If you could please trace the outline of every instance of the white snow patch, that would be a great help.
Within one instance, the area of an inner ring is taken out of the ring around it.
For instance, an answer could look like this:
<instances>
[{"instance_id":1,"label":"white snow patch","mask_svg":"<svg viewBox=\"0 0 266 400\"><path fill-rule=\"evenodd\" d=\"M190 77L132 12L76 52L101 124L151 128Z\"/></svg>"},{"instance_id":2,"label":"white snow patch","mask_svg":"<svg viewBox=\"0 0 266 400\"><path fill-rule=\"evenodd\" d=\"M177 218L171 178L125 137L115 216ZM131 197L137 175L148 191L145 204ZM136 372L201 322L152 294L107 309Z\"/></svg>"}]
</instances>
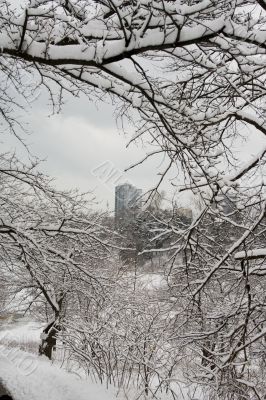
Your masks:
<instances>
[{"instance_id":1,"label":"white snow patch","mask_svg":"<svg viewBox=\"0 0 266 400\"><path fill-rule=\"evenodd\" d=\"M166 282L164 276L159 274L143 274L138 276L138 280L139 282L142 287L148 289L148 290L159 289L166 285Z\"/></svg>"},{"instance_id":2,"label":"white snow patch","mask_svg":"<svg viewBox=\"0 0 266 400\"><path fill-rule=\"evenodd\" d=\"M1 324L0 329L1 327L0 334L0 344L2 340L7 341L25 342L28 341L35 342L39 342L40 338L40 335L42 331L42 327L40 323L36 321L30 320L26 318L21 318L21 320L15 321L12 319L5 324Z\"/></svg>"},{"instance_id":3,"label":"white snow patch","mask_svg":"<svg viewBox=\"0 0 266 400\"><path fill-rule=\"evenodd\" d=\"M145 274L132 272L126 275L132 279L132 284L134 281L136 288L136 289L143 290L151 291L156 290L164 289L167 285L166 279L165 279L164 275L156 273L143 273Z\"/></svg>"},{"instance_id":4,"label":"white snow patch","mask_svg":"<svg viewBox=\"0 0 266 400\"><path fill-rule=\"evenodd\" d=\"M80 400L111 400L116 398L115 388L107 389L99 384L87 381L80 380L72 374L61 369L57 366L51 364L47 359L16 349L10 349L0 346L0 376L3 383L15 400L71 400L75 399Z\"/></svg>"},{"instance_id":5,"label":"white snow patch","mask_svg":"<svg viewBox=\"0 0 266 400\"><path fill-rule=\"evenodd\" d=\"M261 258L266 257L266 248L260 248L262 249L257 249L245 251L241 251L236 253L235 255L235 259L238 260L244 259L247 258L251 259L252 258Z\"/></svg>"}]
</instances>

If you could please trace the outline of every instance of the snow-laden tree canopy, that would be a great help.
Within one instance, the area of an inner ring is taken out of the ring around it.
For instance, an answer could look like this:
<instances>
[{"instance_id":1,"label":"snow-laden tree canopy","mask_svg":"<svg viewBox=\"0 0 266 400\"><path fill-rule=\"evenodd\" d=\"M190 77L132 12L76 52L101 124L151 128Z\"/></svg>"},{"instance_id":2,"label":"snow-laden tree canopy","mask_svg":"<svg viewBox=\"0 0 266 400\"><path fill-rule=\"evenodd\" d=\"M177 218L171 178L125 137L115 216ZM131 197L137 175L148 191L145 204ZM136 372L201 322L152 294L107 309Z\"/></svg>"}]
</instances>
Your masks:
<instances>
[{"instance_id":1,"label":"snow-laden tree canopy","mask_svg":"<svg viewBox=\"0 0 266 400\"><path fill-rule=\"evenodd\" d=\"M126 111L128 106L133 106L142 116L138 134L148 131L168 155L173 164L179 158L190 176L189 188L209 186L213 193L221 188L235 186L246 173L255 167L265 154L266 147L260 148L256 156L232 174L224 176L224 170L217 167L221 161L235 164L229 143L237 139L243 127L238 121L260 131L261 135L266 134L264 101L265 91L265 46L266 2L253 0L159 1L46 1L31 1L25 6L9 6L7 1L2 1L0 18L1 28L0 40L2 73L8 78L2 85L1 111L11 125L10 105L15 100L9 92L10 82L21 94L23 83L22 71L35 71L36 85L46 85L52 94L54 90L53 81L57 82L61 89L65 88L76 94L80 90L100 96L104 93L108 93L124 101Z\"/></svg>"},{"instance_id":2,"label":"snow-laden tree canopy","mask_svg":"<svg viewBox=\"0 0 266 400\"><path fill-rule=\"evenodd\" d=\"M54 102L58 100L55 96L66 90L76 95L80 92L101 98L106 94L117 100L122 114L129 117L136 114L136 138L144 134L156 145L155 152L167 153L169 164L161 179L174 167L181 164L186 178L179 190L191 190L201 198L202 208L189 227L179 228L168 222L161 236L172 232L170 272L173 294L179 301L179 313L186 318L176 322L176 338L195 344L193 350L203 360L199 366L200 376L197 381L210 382L229 391L227 384L244 393L246 388L258 399L265 388L263 375L256 384L250 377L249 363L253 354L264 348L265 326L265 223L265 165L266 143L244 162L237 156L244 137L251 142L255 133L264 139L266 133L266 70L266 0L186 0L182 1L142 0L84 0L80 1L56 0L33 0L23 6L11 5L2 0L0 4L1 92L0 111L11 129L15 130L16 122L13 109L18 97L12 94L13 88L26 97L25 88L34 91L43 86L47 88ZM183 265L174 261L183 250L185 254ZM25 80L25 73L33 73L32 83Z\"/></svg>"}]
</instances>

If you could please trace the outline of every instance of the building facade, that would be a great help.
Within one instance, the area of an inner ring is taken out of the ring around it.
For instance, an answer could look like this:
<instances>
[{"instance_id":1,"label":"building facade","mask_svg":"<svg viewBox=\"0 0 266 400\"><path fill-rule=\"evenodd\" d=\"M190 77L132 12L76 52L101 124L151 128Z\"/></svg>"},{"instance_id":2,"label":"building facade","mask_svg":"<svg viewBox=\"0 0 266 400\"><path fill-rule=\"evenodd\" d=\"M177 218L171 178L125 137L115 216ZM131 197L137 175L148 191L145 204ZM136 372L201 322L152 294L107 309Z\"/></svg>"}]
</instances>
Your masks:
<instances>
[{"instance_id":1,"label":"building facade","mask_svg":"<svg viewBox=\"0 0 266 400\"><path fill-rule=\"evenodd\" d=\"M126 214L132 211L133 213L137 208L139 209L141 203L140 198L142 194L142 190L137 188L129 183L125 183L115 187L115 217L116 221L119 221L119 219L123 218Z\"/></svg>"}]
</instances>

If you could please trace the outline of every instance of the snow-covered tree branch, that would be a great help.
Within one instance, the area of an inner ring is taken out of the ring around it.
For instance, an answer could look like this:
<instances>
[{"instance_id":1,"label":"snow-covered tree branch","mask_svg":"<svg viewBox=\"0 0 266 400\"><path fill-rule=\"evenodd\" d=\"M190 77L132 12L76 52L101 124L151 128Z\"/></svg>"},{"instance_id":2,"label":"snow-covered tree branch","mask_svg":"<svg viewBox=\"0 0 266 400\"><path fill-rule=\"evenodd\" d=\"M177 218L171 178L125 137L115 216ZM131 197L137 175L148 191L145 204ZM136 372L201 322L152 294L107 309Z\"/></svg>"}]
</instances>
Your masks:
<instances>
[{"instance_id":1,"label":"snow-covered tree branch","mask_svg":"<svg viewBox=\"0 0 266 400\"><path fill-rule=\"evenodd\" d=\"M247 391L249 398L262 398L266 391L262 376L257 377L259 383L249 382L252 368L261 362L261 356L255 357L253 353L264 351L266 305L264 296L265 256L265 144L243 162L239 156L239 150L245 140L250 144L255 134L265 140L266 128L266 44L266 5L265 0L137 1L98 0L66 1L33 0L18 9L2 0L0 7L0 60L2 68L0 111L9 128L16 134L16 122L12 107L21 107L18 97L12 95L11 90L27 98L23 90L30 83L23 80L24 71L32 73L33 91L41 87L46 87L55 105L64 90L76 95L81 92L101 98L107 94L117 103L123 117L135 118L137 129L136 137L149 137L169 159L169 166L160 178L160 183L170 170L181 165L185 177L183 185L172 182L181 191L191 191L200 198L201 209L188 226L179 227L174 219L160 224L171 237L168 248L163 249L169 257L167 267L169 290L176 303L173 340L187 344L188 354L194 354L196 368L192 368L191 379L210 386L218 395L239 398ZM34 222L24 231L12 221L3 221L0 232L16 250L11 252L21 259L55 312L57 307L53 297L43 282L48 270L53 273L54 264L62 266L73 280L77 270L85 279L91 279L83 264L92 243L100 254L106 251L106 242L99 239L89 225L77 216L69 218L68 207L62 211L49 196L57 217L46 214L44 220L39 220L37 210ZM81 256L62 253L65 245L77 235ZM33 179L30 174L19 173L16 178L23 182ZM36 260L41 260L41 273L37 277L34 267ZM2 176L12 176L13 170L4 167ZM59 245L54 249L54 240ZM75 347L75 341L68 343Z\"/></svg>"}]
</instances>

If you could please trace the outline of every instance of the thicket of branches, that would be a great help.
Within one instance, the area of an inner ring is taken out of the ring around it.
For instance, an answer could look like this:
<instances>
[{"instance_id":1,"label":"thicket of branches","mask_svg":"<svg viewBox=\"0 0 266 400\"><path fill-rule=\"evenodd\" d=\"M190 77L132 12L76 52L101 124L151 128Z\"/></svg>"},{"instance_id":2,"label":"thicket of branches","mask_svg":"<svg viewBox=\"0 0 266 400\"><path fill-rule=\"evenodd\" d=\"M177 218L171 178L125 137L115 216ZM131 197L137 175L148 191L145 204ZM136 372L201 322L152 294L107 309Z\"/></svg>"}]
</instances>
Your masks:
<instances>
[{"instance_id":1,"label":"thicket of branches","mask_svg":"<svg viewBox=\"0 0 266 400\"><path fill-rule=\"evenodd\" d=\"M186 343L189 358L193 353L195 368L191 367L190 379L209 385L215 395L224 398L263 398L265 391L262 362L264 356L265 320L264 278L265 272L265 144L243 164L237 153L244 139L251 141L257 136L266 137L265 115L265 50L266 2L262 0L142 1L91 0L75 1L31 0L28 5L17 8L4 1L0 2L1 88L0 111L9 128L15 132L17 122L12 112L16 99L11 93L14 88L23 96L25 71L33 74L34 89L45 86L56 106L64 90L76 95L80 92L100 98L110 95L123 117L137 120L137 128L134 140L142 136L155 146L154 154L167 154L168 166L163 172L157 187L172 169L181 167L185 175L184 184L178 187L179 191L191 191L201 199L202 207L189 226L181 227L167 221L166 232L172 234L170 260L166 268L170 289L176 301L179 318L176 317L174 338ZM52 233L44 227L37 233ZM185 254L181 263L179 254Z\"/></svg>"},{"instance_id":2,"label":"thicket of branches","mask_svg":"<svg viewBox=\"0 0 266 400\"><path fill-rule=\"evenodd\" d=\"M86 197L74 192L61 192L54 189L46 176L38 172L34 164L29 166L21 164L14 156L2 153L1 158L0 185L1 189L0 233L1 237L0 252L2 283L10 302L12 296L16 298L16 304L26 304L28 308L36 304L44 304L42 321L47 313L48 322L46 335L43 342L43 352L47 346L47 339L54 336L54 329L61 330L61 325L66 313L67 304L80 282L84 281L91 286L101 290L105 283L106 267L107 260L110 255L111 246L115 244L111 232L102 225L104 215L90 211L90 204ZM49 357L51 350L48 345L47 354Z\"/></svg>"}]
</instances>

